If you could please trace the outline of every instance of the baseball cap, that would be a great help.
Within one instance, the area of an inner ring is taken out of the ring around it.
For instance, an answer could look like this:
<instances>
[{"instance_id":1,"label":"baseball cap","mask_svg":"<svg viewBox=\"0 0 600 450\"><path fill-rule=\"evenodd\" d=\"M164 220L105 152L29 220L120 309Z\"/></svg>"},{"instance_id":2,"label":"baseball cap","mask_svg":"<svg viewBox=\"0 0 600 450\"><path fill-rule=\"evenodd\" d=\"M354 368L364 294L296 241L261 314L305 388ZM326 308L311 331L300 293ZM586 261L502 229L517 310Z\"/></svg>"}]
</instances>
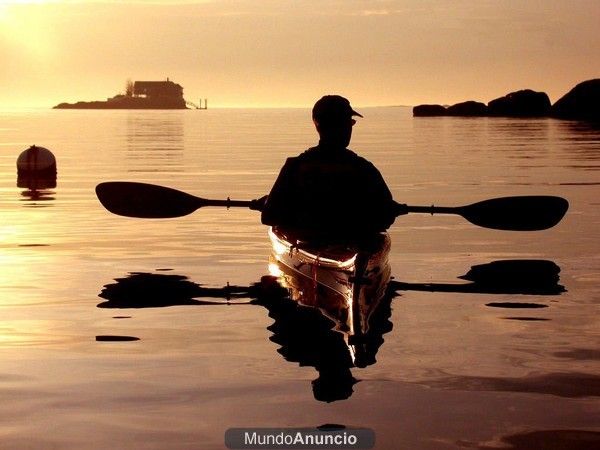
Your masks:
<instances>
[{"instance_id":1,"label":"baseball cap","mask_svg":"<svg viewBox=\"0 0 600 450\"><path fill-rule=\"evenodd\" d=\"M312 110L312 116L314 121L320 124L327 124L340 122L350 118L353 116L363 117L360 113L356 112L351 106L349 100L339 95L328 95L324 96L316 102Z\"/></svg>"}]
</instances>

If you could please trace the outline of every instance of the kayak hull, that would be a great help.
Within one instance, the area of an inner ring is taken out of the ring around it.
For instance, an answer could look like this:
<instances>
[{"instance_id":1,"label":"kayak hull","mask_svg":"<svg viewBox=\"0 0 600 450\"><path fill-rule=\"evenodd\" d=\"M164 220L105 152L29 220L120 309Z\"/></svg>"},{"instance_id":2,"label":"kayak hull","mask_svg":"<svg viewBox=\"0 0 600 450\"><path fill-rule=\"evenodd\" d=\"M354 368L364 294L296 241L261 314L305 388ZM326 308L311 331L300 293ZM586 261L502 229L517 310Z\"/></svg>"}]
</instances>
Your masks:
<instances>
[{"instance_id":1,"label":"kayak hull","mask_svg":"<svg viewBox=\"0 0 600 450\"><path fill-rule=\"evenodd\" d=\"M391 276L389 257L391 242L388 233L379 233L351 242L309 242L297 240L292 236L276 228L269 228L269 236L272 246L272 252L270 260L270 272L279 278L281 284L288 289L292 299L305 306L317 308L334 323L334 328L347 336L349 343L369 333L369 319L386 293L386 289Z\"/></svg>"}]
</instances>

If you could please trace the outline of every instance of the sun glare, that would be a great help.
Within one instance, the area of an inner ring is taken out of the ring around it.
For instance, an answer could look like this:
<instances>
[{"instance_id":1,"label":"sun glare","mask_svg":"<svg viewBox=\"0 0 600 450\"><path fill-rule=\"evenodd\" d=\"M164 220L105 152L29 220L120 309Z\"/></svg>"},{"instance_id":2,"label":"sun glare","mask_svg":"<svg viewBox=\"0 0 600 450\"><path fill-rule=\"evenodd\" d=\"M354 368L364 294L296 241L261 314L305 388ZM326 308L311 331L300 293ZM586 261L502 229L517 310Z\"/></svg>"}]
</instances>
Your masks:
<instances>
[{"instance_id":1,"label":"sun glare","mask_svg":"<svg viewBox=\"0 0 600 450\"><path fill-rule=\"evenodd\" d=\"M48 3L50 0L0 0L0 20L7 16L8 16L8 12L12 6L16 5L39 4Z\"/></svg>"},{"instance_id":2,"label":"sun glare","mask_svg":"<svg viewBox=\"0 0 600 450\"><path fill-rule=\"evenodd\" d=\"M0 0L0 6L5 6L13 4L36 4L47 3L53 0Z\"/></svg>"},{"instance_id":3,"label":"sun glare","mask_svg":"<svg viewBox=\"0 0 600 450\"><path fill-rule=\"evenodd\" d=\"M0 37L17 53L26 58L31 58L37 61L43 61L52 56L52 47L53 36L51 23L47 16L47 7L40 9L42 5L50 5L51 1L32 1L0 0Z\"/></svg>"}]
</instances>

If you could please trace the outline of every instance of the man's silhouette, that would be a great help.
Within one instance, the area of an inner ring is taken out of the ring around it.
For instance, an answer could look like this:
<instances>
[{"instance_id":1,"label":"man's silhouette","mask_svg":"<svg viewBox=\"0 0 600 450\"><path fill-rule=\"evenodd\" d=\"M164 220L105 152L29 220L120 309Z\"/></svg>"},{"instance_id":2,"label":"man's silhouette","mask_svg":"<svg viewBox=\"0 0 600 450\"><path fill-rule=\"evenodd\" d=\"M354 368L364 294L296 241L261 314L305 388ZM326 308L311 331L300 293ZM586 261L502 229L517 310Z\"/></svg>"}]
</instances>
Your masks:
<instances>
[{"instance_id":1,"label":"man's silhouette","mask_svg":"<svg viewBox=\"0 0 600 450\"><path fill-rule=\"evenodd\" d=\"M355 236L386 230L393 222L399 207L392 199L392 195L381 175L374 165L347 148L351 140L352 128L356 121L353 117L362 115L353 110L348 100L338 95L327 95L317 101L312 110L312 117L320 138L318 145L307 150L298 156L288 158L279 175L267 199L262 212L262 223L278 227L301 235L339 237Z\"/></svg>"}]
</instances>

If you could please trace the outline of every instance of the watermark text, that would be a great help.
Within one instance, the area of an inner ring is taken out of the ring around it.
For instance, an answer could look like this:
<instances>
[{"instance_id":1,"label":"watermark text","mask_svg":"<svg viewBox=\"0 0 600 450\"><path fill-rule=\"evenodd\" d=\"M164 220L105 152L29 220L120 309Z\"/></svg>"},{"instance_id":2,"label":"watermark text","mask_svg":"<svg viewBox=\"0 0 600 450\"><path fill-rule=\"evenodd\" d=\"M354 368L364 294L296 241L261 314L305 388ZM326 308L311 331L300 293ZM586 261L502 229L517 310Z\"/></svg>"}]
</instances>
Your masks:
<instances>
[{"instance_id":1,"label":"watermark text","mask_svg":"<svg viewBox=\"0 0 600 450\"><path fill-rule=\"evenodd\" d=\"M373 448L375 441L375 432L366 428L329 428L322 427L318 428L231 428L225 432L225 443L228 449L359 449L368 449Z\"/></svg>"}]
</instances>

